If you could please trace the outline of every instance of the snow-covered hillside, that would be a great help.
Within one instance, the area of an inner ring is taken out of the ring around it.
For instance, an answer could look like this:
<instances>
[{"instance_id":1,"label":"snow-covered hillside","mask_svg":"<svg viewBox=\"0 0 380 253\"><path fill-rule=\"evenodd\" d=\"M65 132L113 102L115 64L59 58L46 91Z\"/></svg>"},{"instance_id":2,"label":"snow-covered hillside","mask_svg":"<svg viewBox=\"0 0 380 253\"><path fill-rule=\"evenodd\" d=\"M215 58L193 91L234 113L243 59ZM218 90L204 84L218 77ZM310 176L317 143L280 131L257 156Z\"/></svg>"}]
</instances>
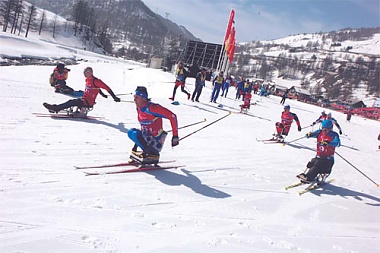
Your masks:
<instances>
[{"instance_id":1,"label":"snow-covered hillside","mask_svg":"<svg viewBox=\"0 0 380 253\"><path fill-rule=\"evenodd\" d=\"M167 140L161 155L162 160L176 159L175 164L185 165L176 169L113 175L87 176L73 166L109 164L127 161L133 144L127 137L127 128L138 127L135 108L130 95L119 95L126 102L115 103L112 99L99 97L91 115L105 118L100 120L56 119L48 117L38 117L32 113L47 113L42 102L61 103L71 98L55 93L47 82L52 66L0 66L0 252L50 252L219 252L357 252L374 253L380 251L380 202L378 165L380 161L377 137L380 130L380 122L353 117L350 123L345 121L345 115L333 112L343 130L342 145L336 152L352 164L337 156L331 177L336 181L298 197L297 188L285 191L285 186L296 181L295 175L303 171L307 162L315 155L315 139L302 139L283 146L279 144L264 144L255 140L271 137L282 110L278 97L266 97L253 96L253 104L248 115L239 114L239 106L242 102L235 99L235 91L230 89L227 98L218 98L221 108L210 102L211 84L207 83L198 104L187 100L185 94L177 91L178 107L169 103L175 77L170 73L149 69L136 63L123 61L64 46L53 45L30 39L25 43L18 37L1 34L0 54L17 55L26 53L19 43L28 46L27 55L41 57L41 48L45 57L57 57L57 47L63 54L83 60L77 65L68 66L71 70L67 84L77 90L84 87L83 69L87 66L93 67L95 75L109 85L117 95L130 93L139 85L146 85L151 99L177 113L179 125L182 126L207 119L205 123L179 130L179 136L183 137L203 127L200 131L184 139L173 149ZM290 141L302 137L313 128L309 125L321 114L322 108L290 100L291 111L296 112L304 128L301 133L293 126L286 140ZM186 87L193 92L194 79L188 79ZM206 125L226 115L231 114L216 124ZM164 128L170 131L170 124L165 120Z\"/></svg>"}]
</instances>

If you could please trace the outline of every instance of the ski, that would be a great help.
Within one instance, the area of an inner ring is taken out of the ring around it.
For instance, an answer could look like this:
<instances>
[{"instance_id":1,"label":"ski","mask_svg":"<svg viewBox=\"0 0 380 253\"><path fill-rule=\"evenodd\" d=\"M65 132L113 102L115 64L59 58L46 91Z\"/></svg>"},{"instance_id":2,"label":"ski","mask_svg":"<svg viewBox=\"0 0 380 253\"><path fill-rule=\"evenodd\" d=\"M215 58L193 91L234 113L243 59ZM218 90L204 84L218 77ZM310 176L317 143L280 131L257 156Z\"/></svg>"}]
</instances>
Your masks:
<instances>
[{"instance_id":1,"label":"ski","mask_svg":"<svg viewBox=\"0 0 380 253\"><path fill-rule=\"evenodd\" d=\"M77 119L86 119L91 120L104 119L104 117L88 116L83 117L75 116L64 114L58 114L60 113L55 114L39 113L32 113L38 117L42 117L59 118Z\"/></svg>"},{"instance_id":2,"label":"ski","mask_svg":"<svg viewBox=\"0 0 380 253\"><path fill-rule=\"evenodd\" d=\"M286 186L285 189L286 190L296 187L301 186L299 185L303 185L304 184L300 181L296 182L296 183Z\"/></svg>"},{"instance_id":3,"label":"ski","mask_svg":"<svg viewBox=\"0 0 380 253\"><path fill-rule=\"evenodd\" d=\"M259 142L261 142L265 144L280 143L284 144L285 143L284 140L279 140L275 138L270 138L272 139L255 139Z\"/></svg>"},{"instance_id":4,"label":"ski","mask_svg":"<svg viewBox=\"0 0 380 253\"><path fill-rule=\"evenodd\" d=\"M308 192L316 189L326 184L333 182L336 179L332 179L328 180L320 184L314 183L315 184L311 184L303 190L299 191L298 192L299 195L302 195Z\"/></svg>"},{"instance_id":5,"label":"ski","mask_svg":"<svg viewBox=\"0 0 380 253\"><path fill-rule=\"evenodd\" d=\"M77 169L80 170L84 169L88 169L105 168L117 167L132 166L138 166L139 164L139 163L134 161L132 162L127 162L112 164L99 165L91 166L74 166L76 170ZM166 160L164 161L160 161L159 164L175 162L177 160Z\"/></svg>"},{"instance_id":6,"label":"ski","mask_svg":"<svg viewBox=\"0 0 380 253\"><path fill-rule=\"evenodd\" d=\"M143 172L156 170L169 169L174 169L182 167L186 167L183 165L176 165L162 166L156 165L158 166L152 165L146 165L142 166L139 166L137 167L120 170L112 171L97 171L93 172L83 171L81 171L87 175L85 176L98 175L102 175L119 174L126 173L139 172Z\"/></svg>"}]
</instances>

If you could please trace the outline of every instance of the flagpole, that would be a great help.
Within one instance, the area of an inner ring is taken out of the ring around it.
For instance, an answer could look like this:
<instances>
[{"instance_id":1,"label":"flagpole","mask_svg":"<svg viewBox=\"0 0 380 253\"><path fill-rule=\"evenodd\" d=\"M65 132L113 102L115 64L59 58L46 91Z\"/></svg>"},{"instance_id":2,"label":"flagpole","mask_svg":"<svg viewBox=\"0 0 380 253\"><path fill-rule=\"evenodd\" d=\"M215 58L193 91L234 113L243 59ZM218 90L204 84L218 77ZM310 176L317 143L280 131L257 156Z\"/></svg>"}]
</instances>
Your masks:
<instances>
[{"instance_id":1,"label":"flagpole","mask_svg":"<svg viewBox=\"0 0 380 253\"><path fill-rule=\"evenodd\" d=\"M217 71L219 71L223 68L224 62L224 58L226 54L225 49L225 43L228 38L230 34L231 28L234 21L235 10L231 9L229 20L227 24L226 32L223 43L222 44L221 52L219 56L217 67ZM221 61L223 57L223 63L221 67Z\"/></svg>"}]
</instances>

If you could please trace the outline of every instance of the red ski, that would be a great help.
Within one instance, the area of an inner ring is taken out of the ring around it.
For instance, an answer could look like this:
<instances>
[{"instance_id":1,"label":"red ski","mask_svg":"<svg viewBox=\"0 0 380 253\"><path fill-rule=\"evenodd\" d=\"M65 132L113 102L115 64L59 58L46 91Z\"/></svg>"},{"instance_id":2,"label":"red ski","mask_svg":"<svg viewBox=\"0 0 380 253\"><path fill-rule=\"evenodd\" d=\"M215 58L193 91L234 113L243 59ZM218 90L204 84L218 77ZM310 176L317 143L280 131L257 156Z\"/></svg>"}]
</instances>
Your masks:
<instances>
[{"instance_id":1,"label":"red ski","mask_svg":"<svg viewBox=\"0 0 380 253\"><path fill-rule=\"evenodd\" d=\"M133 161L134 162L128 162L112 164L99 165L91 166L73 166L77 169L88 169L105 168L116 167L133 166L137 166L141 165L137 162ZM169 163L177 161L175 160L166 160L164 161L160 161L159 164L165 163Z\"/></svg>"},{"instance_id":2,"label":"red ski","mask_svg":"<svg viewBox=\"0 0 380 253\"><path fill-rule=\"evenodd\" d=\"M37 113L32 113L38 117L43 117L60 118L77 119L86 119L91 120L104 119L104 117L84 116L86 117L83 117L75 116L64 114L55 114Z\"/></svg>"},{"instance_id":3,"label":"red ski","mask_svg":"<svg viewBox=\"0 0 380 253\"><path fill-rule=\"evenodd\" d=\"M118 174L136 172L143 172L156 170L169 169L174 169L182 167L186 167L183 165L171 165L167 166L151 165L146 165L138 167L137 167L120 170L112 171L96 171L92 172L86 171L82 171L87 175L85 176L96 175L101 175Z\"/></svg>"}]
</instances>

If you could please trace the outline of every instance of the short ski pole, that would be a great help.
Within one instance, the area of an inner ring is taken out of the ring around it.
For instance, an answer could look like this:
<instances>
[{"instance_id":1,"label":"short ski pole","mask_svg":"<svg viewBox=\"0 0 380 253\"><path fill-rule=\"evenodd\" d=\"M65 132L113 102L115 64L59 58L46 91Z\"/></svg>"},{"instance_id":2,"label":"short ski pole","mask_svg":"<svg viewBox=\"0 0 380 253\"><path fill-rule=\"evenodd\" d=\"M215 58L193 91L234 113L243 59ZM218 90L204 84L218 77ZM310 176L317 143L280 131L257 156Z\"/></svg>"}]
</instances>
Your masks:
<instances>
[{"instance_id":1,"label":"short ski pole","mask_svg":"<svg viewBox=\"0 0 380 253\"><path fill-rule=\"evenodd\" d=\"M134 101L122 100L120 100L120 102L133 103L134 103Z\"/></svg>"},{"instance_id":2,"label":"short ski pole","mask_svg":"<svg viewBox=\"0 0 380 253\"><path fill-rule=\"evenodd\" d=\"M184 126L178 127L178 129L181 129L192 126L202 123L206 121L206 117L204 120L189 124ZM172 130L168 130L167 132L172 132Z\"/></svg>"},{"instance_id":3,"label":"short ski pole","mask_svg":"<svg viewBox=\"0 0 380 253\"><path fill-rule=\"evenodd\" d=\"M359 172L373 183L378 187L380 186L380 184L377 183L369 177L355 166L342 156L338 153L335 150L335 154L336 154L346 162Z\"/></svg>"},{"instance_id":4,"label":"short ski pole","mask_svg":"<svg viewBox=\"0 0 380 253\"><path fill-rule=\"evenodd\" d=\"M123 94L116 94L116 96L121 96L128 95L132 95L134 93L125 93Z\"/></svg>"},{"instance_id":5,"label":"short ski pole","mask_svg":"<svg viewBox=\"0 0 380 253\"><path fill-rule=\"evenodd\" d=\"M225 118L230 115L231 115L231 111L228 111L230 112L226 115L216 120L201 128L181 138L180 137L180 141L202 130L203 129L204 129L213 124Z\"/></svg>"}]
</instances>

